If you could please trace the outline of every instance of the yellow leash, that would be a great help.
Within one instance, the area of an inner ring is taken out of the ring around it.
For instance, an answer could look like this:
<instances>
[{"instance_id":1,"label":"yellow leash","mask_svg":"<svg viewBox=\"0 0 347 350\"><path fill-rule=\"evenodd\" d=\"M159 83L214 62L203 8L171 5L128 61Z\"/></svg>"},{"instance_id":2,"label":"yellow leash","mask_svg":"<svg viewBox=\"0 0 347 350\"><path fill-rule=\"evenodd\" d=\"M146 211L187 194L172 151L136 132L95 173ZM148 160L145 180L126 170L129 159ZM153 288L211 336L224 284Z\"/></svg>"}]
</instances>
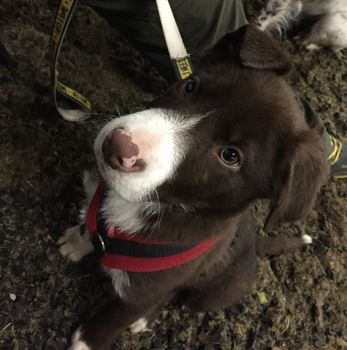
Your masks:
<instances>
[{"instance_id":1,"label":"yellow leash","mask_svg":"<svg viewBox=\"0 0 347 350\"><path fill-rule=\"evenodd\" d=\"M156 0L157 7L162 28L164 36L171 60L175 70L177 78L181 80L186 79L193 74L192 64L191 63L189 54L187 52L181 36L169 2L168 0Z\"/></svg>"},{"instance_id":2,"label":"yellow leash","mask_svg":"<svg viewBox=\"0 0 347 350\"><path fill-rule=\"evenodd\" d=\"M91 102L81 94L72 88L65 85L58 80L58 76L57 65L61 47L64 38L78 0L61 0L54 22L50 43L51 57L51 85L53 90L54 102L59 113L65 120L74 122L83 121L89 118L93 115ZM156 0L160 19L163 29L165 39L169 52L171 60L177 76L179 80L187 79L193 72L190 60L189 55L186 51L183 41L181 37L168 0ZM61 108L58 103L58 97L62 98L66 98L78 105L81 108L71 109Z\"/></svg>"},{"instance_id":3,"label":"yellow leash","mask_svg":"<svg viewBox=\"0 0 347 350\"><path fill-rule=\"evenodd\" d=\"M50 46L51 54L51 85L53 89L54 102L57 109L60 114L65 120L74 122L86 120L91 116L92 104L88 99L75 90L58 81L57 63L62 43L71 19L75 8L77 4L77 0L62 0L59 6L55 19L51 36ZM60 107L58 103L58 96L63 96L81 107L80 109L68 109Z\"/></svg>"}]
</instances>

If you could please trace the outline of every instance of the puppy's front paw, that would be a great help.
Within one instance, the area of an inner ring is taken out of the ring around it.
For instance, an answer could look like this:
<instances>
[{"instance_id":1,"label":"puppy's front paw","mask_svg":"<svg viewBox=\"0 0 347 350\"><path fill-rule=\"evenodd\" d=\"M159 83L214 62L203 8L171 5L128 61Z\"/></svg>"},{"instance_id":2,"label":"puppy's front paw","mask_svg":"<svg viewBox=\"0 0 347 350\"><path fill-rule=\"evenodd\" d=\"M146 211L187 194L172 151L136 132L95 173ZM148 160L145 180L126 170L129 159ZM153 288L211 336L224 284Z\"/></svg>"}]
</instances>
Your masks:
<instances>
[{"instance_id":1,"label":"puppy's front paw","mask_svg":"<svg viewBox=\"0 0 347 350\"><path fill-rule=\"evenodd\" d=\"M57 243L59 246L59 251L62 256L66 257L72 261L77 262L81 260L85 256L90 253L94 251L94 247L89 238L88 233L81 234L79 224L66 230L62 236L59 239Z\"/></svg>"},{"instance_id":2,"label":"puppy's front paw","mask_svg":"<svg viewBox=\"0 0 347 350\"><path fill-rule=\"evenodd\" d=\"M83 341L81 337L81 333L80 329L77 329L74 333L71 339L71 344L68 350L91 350L91 348Z\"/></svg>"}]
</instances>

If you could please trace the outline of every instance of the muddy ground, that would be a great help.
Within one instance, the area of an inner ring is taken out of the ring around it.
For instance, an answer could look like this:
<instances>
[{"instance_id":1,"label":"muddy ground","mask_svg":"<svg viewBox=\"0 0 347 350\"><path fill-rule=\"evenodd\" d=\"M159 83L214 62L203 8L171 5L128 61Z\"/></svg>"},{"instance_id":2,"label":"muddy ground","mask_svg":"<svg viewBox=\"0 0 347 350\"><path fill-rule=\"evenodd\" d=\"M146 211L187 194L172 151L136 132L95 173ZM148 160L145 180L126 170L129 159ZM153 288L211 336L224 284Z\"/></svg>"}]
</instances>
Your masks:
<instances>
[{"instance_id":1,"label":"muddy ground","mask_svg":"<svg viewBox=\"0 0 347 350\"><path fill-rule=\"evenodd\" d=\"M83 266L73 266L62 259L58 254L55 243L63 229L75 223L82 194L81 178L82 170L93 163L92 144L94 136L106 119L102 116L81 124L66 123L60 118L52 105L49 84L48 43L55 1L43 0L1 0L0 5L0 39L12 58L13 62L0 57L0 302L0 349L64 349L71 331L78 321L94 308L93 299L102 292L105 281L99 275L93 261L87 260ZM114 349L154 349L159 350L199 349L203 350L224 349L347 349L346 252L347 230L347 181L330 180L322 190L313 211L304 222L280 227L277 233L290 236L306 233L314 237L314 245L288 256L260 261L258 279L251 293L238 305L216 313L194 314L177 306L168 306L150 332L134 336L125 334L116 340ZM61 58L62 80L76 87L91 99L100 113L123 114L141 109L146 102L165 88L165 84L150 65L121 37L90 9L80 7L74 19ZM293 56L295 64L289 79L297 91L308 98L324 120L329 131L347 142L347 51L336 54L328 51L307 54L296 43L283 43ZM260 222L265 207L259 204L256 209Z\"/></svg>"}]
</instances>

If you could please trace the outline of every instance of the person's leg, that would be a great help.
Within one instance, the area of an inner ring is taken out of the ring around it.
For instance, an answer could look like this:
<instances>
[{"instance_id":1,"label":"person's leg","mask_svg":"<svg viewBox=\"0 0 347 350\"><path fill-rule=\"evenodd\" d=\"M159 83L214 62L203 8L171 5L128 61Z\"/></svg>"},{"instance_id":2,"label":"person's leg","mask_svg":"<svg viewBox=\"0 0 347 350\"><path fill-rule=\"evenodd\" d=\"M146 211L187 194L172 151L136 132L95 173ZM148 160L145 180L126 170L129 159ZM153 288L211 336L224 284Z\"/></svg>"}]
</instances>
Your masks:
<instances>
[{"instance_id":1,"label":"person's leg","mask_svg":"<svg viewBox=\"0 0 347 350\"><path fill-rule=\"evenodd\" d=\"M148 58L152 61L162 75L169 83L173 83L176 79L175 73L169 55L164 38L155 1L145 0L83 0L83 3L91 6L131 42ZM236 30L247 23L241 0L215 0L211 1L193 0L171 0L170 3L187 50L191 55L193 66L197 64L203 51L212 46L226 33ZM306 121L311 128L315 128L323 138L331 168L332 175L337 178L347 178L347 146L328 134L321 120L306 101L302 99L302 105L305 112Z\"/></svg>"},{"instance_id":2,"label":"person's leg","mask_svg":"<svg viewBox=\"0 0 347 350\"><path fill-rule=\"evenodd\" d=\"M122 34L153 63L168 82L172 83L177 79L169 56L164 37L155 1L143 0L83 0L83 3L91 6ZM171 0L170 4L185 45L189 54L191 54L192 64L196 66L203 51L216 43L226 33L236 30L247 23L241 0L215 0L211 1L191 0Z\"/></svg>"}]
</instances>

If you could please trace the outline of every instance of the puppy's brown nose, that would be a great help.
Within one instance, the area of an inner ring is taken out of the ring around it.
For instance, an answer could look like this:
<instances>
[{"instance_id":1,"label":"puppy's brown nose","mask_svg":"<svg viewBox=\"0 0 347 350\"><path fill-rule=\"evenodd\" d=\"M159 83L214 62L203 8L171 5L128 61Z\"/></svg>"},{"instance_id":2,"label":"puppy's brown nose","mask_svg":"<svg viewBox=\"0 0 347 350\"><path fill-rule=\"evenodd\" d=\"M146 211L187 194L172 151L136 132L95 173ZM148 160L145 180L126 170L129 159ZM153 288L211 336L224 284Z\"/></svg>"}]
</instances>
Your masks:
<instances>
[{"instance_id":1,"label":"puppy's brown nose","mask_svg":"<svg viewBox=\"0 0 347 350\"><path fill-rule=\"evenodd\" d=\"M129 172L140 171L143 166L143 162L138 159L139 147L134 143L132 141L131 133L126 131L122 128L119 128L112 131L106 138L103 144L102 149L104 158L106 163L110 165L113 169L117 169L122 171Z\"/></svg>"}]
</instances>

